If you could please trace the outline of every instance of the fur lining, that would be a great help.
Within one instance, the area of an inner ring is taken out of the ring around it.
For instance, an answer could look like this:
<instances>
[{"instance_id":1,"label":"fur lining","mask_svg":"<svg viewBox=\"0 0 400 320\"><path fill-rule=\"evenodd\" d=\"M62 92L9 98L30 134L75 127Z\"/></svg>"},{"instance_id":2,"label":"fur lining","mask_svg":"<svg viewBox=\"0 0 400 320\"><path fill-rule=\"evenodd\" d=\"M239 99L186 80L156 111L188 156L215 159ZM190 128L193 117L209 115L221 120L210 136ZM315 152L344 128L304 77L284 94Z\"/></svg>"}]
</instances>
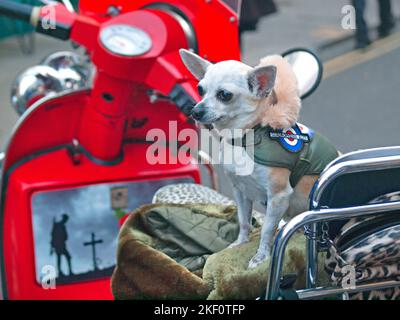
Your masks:
<instances>
[{"instance_id":1,"label":"fur lining","mask_svg":"<svg viewBox=\"0 0 400 320\"><path fill-rule=\"evenodd\" d=\"M225 249L209 256L203 269L196 272L192 272L168 256L159 248L177 249L174 243L150 233L143 219L152 211L164 208L174 214L175 210L185 209L197 214L204 214L205 218L210 217L216 217L229 220L236 215L236 206L231 206L204 204L188 204L184 205L172 204L155 204L141 207L134 211L125 222L120 231L118 242L117 259L117 264L111 279L111 287L114 297L119 300L142 299L228 299L233 300L254 299L264 292L268 279L268 269L269 263L266 261L256 268L248 271L247 267L249 261L256 252L260 239L260 227L255 228L250 235L249 242L241 246ZM305 262L304 258L305 238L302 233L297 233L289 240L283 266L283 274L296 272L299 276L296 282L296 288L303 288L305 284ZM322 276L326 277L326 272L321 272ZM168 244L165 248L161 243ZM322 263L319 270L323 270Z\"/></svg>"},{"instance_id":2,"label":"fur lining","mask_svg":"<svg viewBox=\"0 0 400 320\"><path fill-rule=\"evenodd\" d=\"M298 90L297 79L290 64L285 59L278 55L272 55L261 59L260 64L256 67L267 65L273 65L277 67L277 74L274 89L275 95L270 94L268 98L260 100L259 108L263 108L260 121L263 126L269 125L274 129L283 129L291 127L298 121L301 105L301 101Z\"/></svg>"}]
</instances>

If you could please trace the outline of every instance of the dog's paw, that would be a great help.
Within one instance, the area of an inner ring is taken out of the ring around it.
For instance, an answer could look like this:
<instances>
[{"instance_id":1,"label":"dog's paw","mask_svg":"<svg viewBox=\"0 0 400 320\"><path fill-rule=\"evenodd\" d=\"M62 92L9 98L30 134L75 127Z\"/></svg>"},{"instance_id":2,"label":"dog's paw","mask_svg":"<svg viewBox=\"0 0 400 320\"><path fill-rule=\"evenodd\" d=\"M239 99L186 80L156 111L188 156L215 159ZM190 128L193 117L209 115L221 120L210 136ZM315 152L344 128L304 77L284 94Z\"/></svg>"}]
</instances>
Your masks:
<instances>
[{"instance_id":1,"label":"dog's paw","mask_svg":"<svg viewBox=\"0 0 400 320\"><path fill-rule=\"evenodd\" d=\"M248 265L248 269L253 269L255 268L267 259L269 258L269 254L263 253L259 253L257 252L255 256L252 257Z\"/></svg>"},{"instance_id":2,"label":"dog's paw","mask_svg":"<svg viewBox=\"0 0 400 320\"><path fill-rule=\"evenodd\" d=\"M229 245L228 248L233 248L239 246L248 242L248 239L242 239L240 238L238 239Z\"/></svg>"}]
</instances>

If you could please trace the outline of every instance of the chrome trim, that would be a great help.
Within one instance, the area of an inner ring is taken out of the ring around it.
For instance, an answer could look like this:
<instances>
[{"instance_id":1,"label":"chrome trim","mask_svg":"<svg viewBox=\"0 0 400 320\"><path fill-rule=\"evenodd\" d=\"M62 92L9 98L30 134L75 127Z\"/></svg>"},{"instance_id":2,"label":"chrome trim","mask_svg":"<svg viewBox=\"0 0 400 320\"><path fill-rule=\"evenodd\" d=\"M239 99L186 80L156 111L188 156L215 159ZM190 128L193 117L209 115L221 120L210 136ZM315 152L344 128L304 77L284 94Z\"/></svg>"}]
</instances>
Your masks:
<instances>
[{"instance_id":1,"label":"chrome trim","mask_svg":"<svg viewBox=\"0 0 400 320\"><path fill-rule=\"evenodd\" d=\"M329 165L328 166L321 175L317 181L315 187L312 197L311 202L313 208L317 208L319 204L321 197L325 190L328 185L334 180L340 176L347 174L360 172L364 172L374 170L381 170L400 167L400 155L398 156L391 156L374 158L354 160L350 160L345 162Z\"/></svg>"},{"instance_id":2,"label":"chrome trim","mask_svg":"<svg viewBox=\"0 0 400 320\"><path fill-rule=\"evenodd\" d=\"M322 174L328 169L339 162L343 161L343 159L359 154L367 152L369 152L381 150L381 151L392 150L398 149L400 152L400 146L392 146L388 147L383 147L375 148L363 149L346 153L341 155L328 164L321 174Z\"/></svg>"},{"instance_id":3,"label":"chrome trim","mask_svg":"<svg viewBox=\"0 0 400 320\"><path fill-rule=\"evenodd\" d=\"M314 58L317 64L318 69L318 73L313 86L310 87L308 91L302 92L301 91L303 90L300 90L301 96L299 97L303 100L305 99L311 95L317 90L320 85L321 84L324 72L324 66L318 54L312 50L311 50L307 48L298 47L290 49L282 54L282 57L287 58L287 56L292 55L290 54L302 52L308 54ZM298 80L300 80L297 74ZM301 89L299 85L298 84L299 90L300 88Z\"/></svg>"},{"instance_id":4,"label":"chrome trim","mask_svg":"<svg viewBox=\"0 0 400 320\"><path fill-rule=\"evenodd\" d=\"M59 93L65 91L77 90L91 86L93 70L94 69L87 56L83 56L73 51L58 51L48 55L37 65L30 67L19 73L12 83L11 94L11 103L13 107L20 115L26 111L29 107L30 102L46 96L51 93Z\"/></svg>"},{"instance_id":5,"label":"chrome trim","mask_svg":"<svg viewBox=\"0 0 400 320\"><path fill-rule=\"evenodd\" d=\"M35 100L39 99L53 92L60 92L64 89L64 85L58 71L51 67L46 65L36 65L26 69L23 72L19 73L12 83L11 87L10 102L15 111L20 115L24 113L29 107L29 102Z\"/></svg>"},{"instance_id":6,"label":"chrome trim","mask_svg":"<svg viewBox=\"0 0 400 320\"><path fill-rule=\"evenodd\" d=\"M61 0L61 1L68 11L72 13L75 13L75 10L71 2L69 1L71 0Z\"/></svg>"},{"instance_id":7,"label":"chrome trim","mask_svg":"<svg viewBox=\"0 0 400 320\"><path fill-rule=\"evenodd\" d=\"M358 217L366 217L394 211L395 210L400 210L400 201L394 202L368 205L337 209L324 209L305 212L295 217L280 229L274 241L269 270L269 275L266 293L266 300L276 300L279 295L280 277L282 269L285 250L288 242L295 232L306 225L325 221L327 222L337 220L341 220Z\"/></svg>"},{"instance_id":8,"label":"chrome trim","mask_svg":"<svg viewBox=\"0 0 400 320\"><path fill-rule=\"evenodd\" d=\"M5 157L5 153L4 152L0 152L0 191L1 193L1 189L2 173L2 169ZM1 200L1 195L0 198Z\"/></svg>"},{"instance_id":9,"label":"chrome trim","mask_svg":"<svg viewBox=\"0 0 400 320\"><path fill-rule=\"evenodd\" d=\"M368 152L394 150L398 149L400 151L400 147L395 146L393 147L376 148L360 150L348 153L341 156L332 161L324 170L316 183L314 190L311 196L311 209L319 207L322 195L328 186L337 178L342 175L358 172L363 172L367 171L400 167L400 153L399 156L389 156L352 160L345 160L356 155ZM306 238L306 255L307 259L306 280L306 288L314 288L317 282L318 268L318 250L316 240ZM315 224L310 226L313 232L317 232L317 225Z\"/></svg>"},{"instance_id":10,"label":"chrome trim","mask_svg":"<svg viewBox=\"0 0 400 320\"><path fill-rule=\"evenodd\" d=\"M314 288L317 282L318 270L318 248L317 243L314 239L307 238L306 241L306 258L307 256L306 263L306 288ZM316 224L311 224L310 227L312 234L316 234L318 229Z\"/></svg>"},{"instance_id":11,"label":"chrome trim","mask_svg":"<svg viewBox=\"0 0 400 320\"><path fill-rule=\"evenodd\" d=\"M186 37L188 42L189 48L190 49L197 51L197 42L196 37L194 33L194 31L191 25L179 14L170 10L166 10L166 12L176 19L174 20L176 20L180 25Z\"/></svg>"},{"instance_id":12,"label":"chrome trim","mask_svg":"<svg viewBox=\"0 0 400 320\"><path fill-rule=\"evenodd\" d=\"M144 7L144 8L160 10L168 14L174 18L180 25L185 35L188 42L189 49L191 49L197 53L198 51L198 45L196 36L195 31L190 21L184 14L180 9L172 5L165 3L154 3Z\"/></svg>"},{"instance_id":13,"label":"chrome trim","mask_svg":"<svg viewBox=\"0 0 400 320\"><path fill-rule=\"evenodd\" d=\"M300 290L296 291L300 299L306 300L308 299L312 299L328 297L333 295L337 295L345 293L351 293L368 291L385 289L393 287L400 287L400 281L391 280L393 281L383 281L376 283L366 284L362 284L358 285L353 289L346 289L339 287L332 287L328 288L320 287L312 289L308 289Z\"/></svg>"}]
</instances>

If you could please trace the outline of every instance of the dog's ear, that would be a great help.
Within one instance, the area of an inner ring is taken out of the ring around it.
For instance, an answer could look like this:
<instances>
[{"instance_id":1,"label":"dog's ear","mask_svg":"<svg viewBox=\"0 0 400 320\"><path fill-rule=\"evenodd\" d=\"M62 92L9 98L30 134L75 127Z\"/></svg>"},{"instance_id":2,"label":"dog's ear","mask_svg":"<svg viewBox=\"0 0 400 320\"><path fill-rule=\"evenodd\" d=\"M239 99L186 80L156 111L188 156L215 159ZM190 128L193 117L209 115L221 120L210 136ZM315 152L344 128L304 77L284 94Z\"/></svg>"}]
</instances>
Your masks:
<instances>
[{"instance_id":1,"label":"dog's ear","mask_svg":"<svg viewBox=\"0 0 400 320\"><path fill-rule=\"evenodd\" d=\"M267 66L257 67L250 71L248 75L248 82L249 90L258 97L262 98L266 98L272 90L275 84L277 69L274 65Z\"/></svg>"},{"instance_id":2,"label":"dog's ear","mask_svg":"<svg viewBox=\"0 0 400 320\"><path fill-rule=\"evenodd\" d=\"M182 60L185 65L197 80L199 80L203 79L208 67L212 65L210 62L202 58L196 54L191 52L191 51L184 49L180 49L179 52Z\"/></svg>"}]
</instances>

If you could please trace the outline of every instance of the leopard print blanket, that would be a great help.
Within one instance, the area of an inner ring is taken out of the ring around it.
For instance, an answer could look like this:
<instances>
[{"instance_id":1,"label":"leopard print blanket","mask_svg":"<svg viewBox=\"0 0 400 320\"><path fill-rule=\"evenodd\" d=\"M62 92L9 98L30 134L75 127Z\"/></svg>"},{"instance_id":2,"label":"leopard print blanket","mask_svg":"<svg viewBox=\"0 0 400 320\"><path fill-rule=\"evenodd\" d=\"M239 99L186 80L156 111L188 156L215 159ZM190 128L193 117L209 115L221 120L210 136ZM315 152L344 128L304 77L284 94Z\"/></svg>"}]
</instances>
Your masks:
<instances>
[{"instance_id":1,"label":"leopard print blanket","mask_svg":"<svg viewBox=\"0 0 400 320\"><path fill-rule=\"evenodd\" d=\"M341 253L337 251L336 246L332 246L327 253L325 263L325 269L331 276L332 282L336 285L344 284L343 282L349 274L349 269L345 267L354 266L355 274L355 283L358 284L387 280L400 280L400 225L396 224L392 224L357 240L348 245ZM400 300L400 287L381 290L376 290L351 294L349 299L356 300ZM334 240L334 244L337 244L343 236L356 228L366 224L375 218L357 218L351 220L342 227L338 237ZM400 200L400 192L396 192L388 195L382 196L369 203L376 203Z\"/></svg>"}]
</instances>

